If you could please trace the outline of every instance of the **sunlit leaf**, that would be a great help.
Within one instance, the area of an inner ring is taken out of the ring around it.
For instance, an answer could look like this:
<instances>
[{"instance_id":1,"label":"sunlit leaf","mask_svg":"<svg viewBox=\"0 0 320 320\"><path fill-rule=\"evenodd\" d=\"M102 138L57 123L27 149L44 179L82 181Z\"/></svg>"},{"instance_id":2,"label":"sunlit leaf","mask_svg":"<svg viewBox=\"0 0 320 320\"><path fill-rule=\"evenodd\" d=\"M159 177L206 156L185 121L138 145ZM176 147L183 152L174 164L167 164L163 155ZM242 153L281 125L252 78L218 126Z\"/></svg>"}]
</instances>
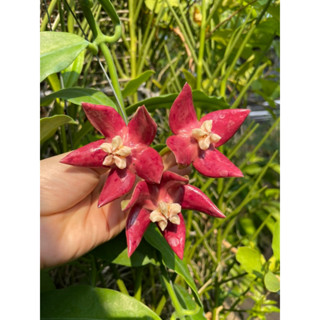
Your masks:
<instances>
[{"instance_id":1,"label":"sunlit leaf","mask_svg":"<svg viewBox=\"0 0 320 320\"><path fill-rule=\"evenodd\" d=\"M244 217L239 220L239 222L241 227L247 236L248 235L253 235L256 230L255 226L252 219L250 218Z\"/></svg>"},{"instance_id":2,"label":"sunlit leaf","mask_svg":"<svg viewBox=\"0 0 320 320\"><path fill-rule=\"evenodd\" d=\"M264 281L265 285L268 290L272 292L278 292L280 289L280 281L278 277L273 273L270 271L269 271L265 274Z\"/></svg>"},{"instance_id":3,"label":"sunlit leaf","mask_svg":"<svg viewBox=\"0 0 320 320\"><path fill-rule=\"evenodd\" d=\"M80 53L82 51L88 46L89 42L81 37L71 33L63 32L40 32L40 82L44 80L50 74L58 72L64 69L69 66Z\"/></svg>"},{"instance_id":4,"label":"sunlit leaf","mask_svg":"<svg viewBox=\"0 0 320 320\"><path fill-rule=\"evenodd\" d=\"M254 271L261 272L262 270L263 264L265 259L263 257L259 251L255 249L253 249L249 247L239 247L236 256L237 261L241 264L241 265L244 270L250 273Z\"/></svg>"}]
</instances>

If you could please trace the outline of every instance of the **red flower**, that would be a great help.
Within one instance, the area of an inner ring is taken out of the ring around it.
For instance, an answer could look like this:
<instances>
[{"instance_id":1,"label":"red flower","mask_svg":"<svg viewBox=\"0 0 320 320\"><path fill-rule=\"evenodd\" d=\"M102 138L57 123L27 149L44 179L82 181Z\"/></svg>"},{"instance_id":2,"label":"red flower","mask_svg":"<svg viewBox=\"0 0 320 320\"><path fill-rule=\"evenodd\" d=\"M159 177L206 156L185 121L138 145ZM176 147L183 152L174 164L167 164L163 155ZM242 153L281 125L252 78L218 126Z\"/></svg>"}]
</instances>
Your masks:
<instances>
[{"instance_id":1,"label":"red flower","mask_svg":"<svg viewBox=\"0 0 320 320\"><path fill-rule=\"evenodd\" d=\"M185 240L185 224L181 213L181 209L190 209L200 211L212 216L220 218L226 218L203 192L197 188L188 184L188 179L172 172L166 170L163 174L160 184L150 184L145 181L138 182L135 188L131 198L126 206L123 210L130 210L126 225L126 231L128 250L128 255L131 256L139 244L144 233L151 221L156 222L160 230L168 243L181 260L183 255Z\"/></svg>"},{"instance_id":2,"label":"red flower","mask_svg":"<svg viewBox=\"0 0 320 320\"><path fill-rule=\"evenodd\" d=\"M127 127L122 118L113 108L106 106L83 103L82 105L87 117L92 124L105 138L91 143L73 151L61 160L62 163L78 166L91 167L106 167L111 169L108 176L99 198L98 205L100 207L122 196L131 190L135 182L136 174L150 183L159 183L163 172L163 165L161 157L153 148L149 147L155 136L157 127L156 124L149 114L144 106L139 107Z\"/></svg>"},{"instance_id":3,"label":"red flower","mask_svg":"<svg viewBox=\"0 0 320 320\"><path fill-rule=\"evenodd\" d=\"M191 162L197 171L206 176L218 178L221 177L243 177L241 171L226 157L220 152L216 148L222 145L226 142L234 135L250 112L250 110L242 109L229 109L212 112L204 116L198 122L192 99L192 92L189 85L186 83L181 92L172 105L169 116L169 125L172 131L175 135L169 137L166 142L168 146L175 155L177 163L190 166Z\"/></svg>"}]
</instances>

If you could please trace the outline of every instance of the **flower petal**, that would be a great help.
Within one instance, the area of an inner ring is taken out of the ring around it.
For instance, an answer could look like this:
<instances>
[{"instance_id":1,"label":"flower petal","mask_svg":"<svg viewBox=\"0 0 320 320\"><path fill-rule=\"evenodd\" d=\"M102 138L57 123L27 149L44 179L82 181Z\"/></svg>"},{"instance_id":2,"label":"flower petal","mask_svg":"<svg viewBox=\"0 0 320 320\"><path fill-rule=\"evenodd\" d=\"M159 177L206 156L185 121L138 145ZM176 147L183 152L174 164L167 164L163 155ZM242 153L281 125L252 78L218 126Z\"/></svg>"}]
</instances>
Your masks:
<instances>
[{"instance_id":1,"label":"flower petal","mask_svg":"<svg viewBox=\"0 0 320 320\"><path fill-rule=\"evenodd\" d=\"M133 165L136 171L137 175L148 182L153 183L160 183L164 167L161 157L157 151L150 147L145 147L143 148L138 148L132 149Z\"/></svg>"},{"instance_id":2,"label":"flower petal","mask_svg":"<svg viewBox=\"0 0 320 320\"><path fill-rule=\"evenodd\" d=\"M157 129L157 125L148 112L144 106L139 107L131 120L128 125L128 131L129 135L128 142L135 143L141 143L149 146L154 139Z\"/></svg>"},{"instance_id":3,"label":"flower petal","mask_svg":"<svg viewBox=\"0 0 320 320\"><path fill-rule=\"evenodd\" d=\"M207 149L209 150L199 152L199 157L195 159L193 163L194 167L202 174L206 176L215 178L230 177L243 177L242 173L229 159L216 149Z\"/></svg>"},{"instance_id":4,"label":"flower petal","mask_svg":"<svg viewBox=\"0 0 320 320\"><path fill-rule=\"evenodd\" d=\"M182 176L178 174L171 171L165 171L162 176L160 187L164 187L167 183L173 180L175 181L187 183L190 180L184 176Z\"/></svg>"},{"instance_id":5,"label":"flower petal","mask_svg":"<svg viewBox=\"0 0 320 320\"><path fill-rule=\"evenodd\" d=\"M204 193L199 189L191 185L185 185L183 186L184 192L182 200L181 205L183 209L189 209L199 211L215 217L221 218L225 218L224 214L220 211Z\"/></svg>"},{"instance_id":6,"label":"flower petal","mask_svg":"<svg viewBox=\"0 0 320 320\"><path fill-rule=\"evenodd\" d=\"M188 132L192 128L197 126L198 122L195 110L192 99L192 92L190 86L186 83L178 96L175 100L170 110L169 119L169 125L171 129L174 134L178 134L180 131L184 131Z\"/></svg>"},{"instance_id":7,"label":"flower petal","mask_svg":"<svg viewBox=\"0 0 320 320\"><path fill-rule=\"evenodd\" d=\"M201 118L200 122L202 123L207 120L212 120L212 132L219 135L222 138L214 145L217 147L222 145L230 139L234 135L246 118L251 111L247 109L227 109L225 110L220 110L212 112L208 114Z\"/></svg>"},{"instance_id":8,"label":"flower petal","mask_svg":"<svg viewBox=\"0 0 320 320\"><path fill-rule=\"evenodd\" d=\"M182 261L183 257L185 242L185 231L186 233L185 225L183 217L181 213L179 213L180 223L179 225L168 222L168 225L164 231L161 231L164 237L170 246L177 255Z\"/></svg>"},{"instance_id":9,"label":"flower petal","mask_svg":"<svg viewBox=\"0 0 320 320\"><path fill-rule=\"evenodd\" d=\"M103 135L107 138L111 138L117 135L121 135L122 129L126 127L125 123L119 113L111 107L100 105L96 105L88 103L82 103L82 106L85 112L87 117L93 126Z\"/></svg>"},{"instance_id":10,"label":"flower petal","mask_svg":"<svg viewBox=\"0 0 320 320\"><path fill-rule=\"evenodd\" d=\"M183 190L181 186L188 183L188 178L179 175L170 171L165 171L163 175L160 185L160 189L158 193L158 196L157 201L163 201L167 203L180 203L181 200L183 195Z\"/></svg>"},{"instance_id":11,"label":"flower petal","mask_svg":"<svg viewBox=\"0 0 320 320\"><path fill-rule=\"evenodd\" d=\"M166 142L167 145L174 154L176 159L176 162L180 164L187 165L191 164L193 160L197 157L198 153L198 146L194 139L192 137L185 135L173 135L168 138Z\"/></svg>"},{"instance_id":12,"label":"flower petal","mask_svg":"<svg viewBox=\"0 0 320 320\"><path fill-rule=\"evenodd\" d=\"M139 206L134 206L131 210L128 216L126 224L126 234L128 250L128 256L130 257L136 249L141 241L144 233L151 221L149 217L151 212Z\"/></svg>"},{"instance_id":13,"label":"flower petal","mask_svg":"<svg viewBox=\"0 0 320 320\"><path fill-rule=\"evenodd\" d=\"M136 185L128 204L123 208L123 211L127 210L138 204L150 210L154 210L156 207L152 200L153 200L153 194L157 194L156 193L158 189L157 186L147 184L145 181L139 181Z\"/></svg>"},{"instance_id":14,"label":"flower petal","mask_svg":"<svg viewBox=\"0 0 320 320\"><path fill-rule=\"evenodd\" d=\"M114 160L116 165L119 169L123 169L126 168L127 165L126 158L119 156L114 156Z\"/></svg>"},{"instance_id":15,"label":"flower petal","mask_svg":"<svg viewBox=\"0 0 320 320\"><path fill-rule=\"evenodd\" d=\"M103 167L103 163L104 159L108 154L99 147L106 141L101 139L97 141L90 143L71 152L66 156L60 160L61 163L85 167Z\"/></svg>"},{"instance_id":16,"label":"flower petal","mask_svg":"<svg viewBox=\"0 0 320 320\"><path fill-rule=\"evenodd\" d=\"M129 192L132 188L134 184L135 180L135 174L129 170L125 169L122 170L115 168L111 170L103 188L100 194L98 204L98 208L124 195Z\"/></svg>"}]
</instances>

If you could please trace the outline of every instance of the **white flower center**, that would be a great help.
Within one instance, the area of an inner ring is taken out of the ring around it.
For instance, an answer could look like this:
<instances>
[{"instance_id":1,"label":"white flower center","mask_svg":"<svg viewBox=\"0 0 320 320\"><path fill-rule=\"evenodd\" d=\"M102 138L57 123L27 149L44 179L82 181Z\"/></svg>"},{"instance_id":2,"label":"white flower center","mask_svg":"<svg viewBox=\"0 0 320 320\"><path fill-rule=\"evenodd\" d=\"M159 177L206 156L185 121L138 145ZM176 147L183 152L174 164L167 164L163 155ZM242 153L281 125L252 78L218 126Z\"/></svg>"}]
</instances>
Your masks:
<instances>
[{"instance_id":1,"label":"white flower center","mask_svg":"<svg viewBox=\"0 0 320 320\"><path fill-rule=\"evenodd\" d=\"M198 144L201 150L207 150L212 142L213 144L217 143L221 138L219 135L212 133L212 120L205 120L202 124L200 128L193 129L192 132L192 137L194 137L198 142Z\"/></svg>"},{"instance_id":2,"label":"white flower center","mask_svg":"<svg viewBox=\"0 0 320 320\"><path fill-rule=\"evenodd\" d=\"M116 136L112 139L112 143L105 143L101 144L100 148L108 154L105 158L103 162L103 165L108 166L112 166L110 165L115 164L119 169L123 169L126 168L126 157L127 157L132 154L131 153L131 148L128 147L123 145L123 142L120 136Z\"/></svg>"},{"instance_id":3,"label":"white flower center","mask_svg":"<svg viewBox=\"0 0 320 320\"><path fill-rule=\"evenodd\" d=\"M158 208L151 212L150 216L150 220L153 222L157 222L161 230L164 231L168 224L168 221L172 222L171 223L179 225L180 223L180 218L178 215L181 211L181 205L177 203L168 203L161 201L158 204Z\"/></svg>"}]
</instances>

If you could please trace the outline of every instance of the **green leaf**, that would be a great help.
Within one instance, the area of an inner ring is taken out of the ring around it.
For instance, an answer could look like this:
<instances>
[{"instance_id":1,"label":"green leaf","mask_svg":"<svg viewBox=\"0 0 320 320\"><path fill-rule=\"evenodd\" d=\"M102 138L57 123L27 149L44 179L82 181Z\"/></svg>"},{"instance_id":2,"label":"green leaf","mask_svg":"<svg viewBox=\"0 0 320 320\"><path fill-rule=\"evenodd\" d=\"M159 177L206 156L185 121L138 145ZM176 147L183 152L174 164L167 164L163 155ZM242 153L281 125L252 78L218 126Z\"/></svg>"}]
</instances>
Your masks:
<instances>
[{"instance_id":1,"label":"green leaf","mask_svg":"<svg viewBox=\"0 0 320 320\"><path fill-rule=\"evenodd\" d=\"M128 82L122 92L123 98L125 98L135 93L141 85L142 84L148 80L151 76L151 75L155 73L153 70L147 70L134 79Z\"/></svg>"},{"instance_id":2,"label":"green leaf","mask_svg":"<svg viewBox=\"0 0 320 320\"><path fill-rule=\"evenodd\" d=\"M182 307L187 310L195 310L196 312L197 308L199 311L192 315L185 316L185 319L200 320L206 320L207 318L205 317L203 308L200 308L192 298L192 297L185 288L177 284L174 284L174 288L177 295L179 301Z\"/></svg>"},{"instance_id":3,"label":"green leaf","mask_svg":"<svg viewBox=\"0 0 320 320\"><path fill-rule=\"evenodd\" d=\"M137 300L120 292L109 289L97 288L84 285L80 285L52 291L41 294L41 319L77 319L81 320L114 319L153 319L162 320L156 314L145 305Z\"/></svg>"},{"instance_id":4,"label":"green leaf","mask_svg":"<svg viewBox=\"0 0 320 320\"><path fill-rule=\"evenodd\" d=\"M236 260L240 263L243 269L249 273L253 273L253 271L261 272L262 270L263 264L265 261L264 262L264 258L258 250L253 249L249 247L241 247L237 249Z\"/></svg>"},{"instance_id":5,"label":"green leaf","mask_svg":"<svg viewBox=\"0 0 320 320\"><path fill-rule=\"evenodd\" d=\"M280 5L274 4L269 7L268 12L278 21L280 21Z\"/></svg>"},{"instance_id":6,"label":"green leaf","mask_svg":"<svg viewBox=\"0 0 320 320\"><path fill-rule=\"evenodd\" d=\"M275 163L274 163L270 165L270 169L271 167L276 173L280 174L280 165Z\"/></svg>"},{"instance_id":7,"label":"green leaf","mask_svg":"<svg viewBox=\"0 0 320 320\"><path fill-rule=\"evenodd\" d=\"M167 267L173 270L183 278L192 290L200 305L202 305L198 292L197 288L185 262L177 257L156 226L152 222L149 226L144 235L144 237L148 243L158 250L159 250L162 256L163 262Z\"/></svg>"},{"instance_id":8,"label":"green leaf","mask_svg":"<svg viewBox=\"0 0 320 320\"><path fill-rule=\"evenodd\" d=\"M264 281L265 285L268 290L272 292L278 292L280 289L280 281L278 277L273 273L270 271L269 271L265 274Z\"/></svg>"},{"instance_id":9,"label":"green leaf","mask_svg":"<svg viewBox=\"0 0 320 320\"><path fill-rule=\"evenodd\" d=\"M243 172L250 175L254 175L260 172L261 172L262 168L260 165L256 164L250 164L244 167Z\"/></svg>"},{"instance_id":10,"label":"green leaf","mask_svg":"<svg viewBox=\"0 0 320 320\"><path fill-rule=\"evenodd\" d=\"M265 193L266 197L272 197L276 199L278 199L280 195L280 190L276 188L269 188L265 190Z\"/></svg>"},{"instance_id":11,"label":"green leaf","mask_svg":"<svg viewBox=\"0 0 320 320\"><path fill-rule=\"evenodd\" d=\"M256 229L253 221L252 218L246 217L242 217L244 218L240 218L239 221L241 227L246 235L253 235L255 233Z\"/></svg>"},{"instance_id":12,"label":"green leaf","mask_svg":"<svg viewBox=\"0 0 320 320\"><path fill-rule=\"evenodd\" d=\"M77 122L75 121L70 117L66 115L55 115L53 116L40 119L40 142L41 144L48 139L53 136L58 128L63 125L68 123L71 124L77 124Z\"/></svg>"},{"instance_id":13,"label":"green leaf","mask_svg":"<svg viewBox=\"0 0 320 320\"><path fill-rule=\"evenodd\" d=\"M202 109L209 112L229 107L229 106L226 102L222 97L208 96L200 90L193 90L192 94L194 106ZM126 110L128 115L133 114L138 107L144 104L150 113L151 112L158 108L171 108L174 101L177 97L179 93L175 93L171 94L164 95L157 97L148 98L130 106Z\"/></svg>"},{"instance_id":14,"label":"green leaf","mask_svg":"<svg viewBox=\"0 0 320 320\"><path fill-rule=\"evenodd\" d=\"M88 46L89 42L77 35L65 32L40 32L40 82L44 80L48 75L58 72L64 69L69 66L80 53L82 51Z\"/></svg>"},{"instance_id":15,"label":"green leaf","mask_svg":"<svg viewBox=\"0 0 320 320\"><path fill-rule=\"evenodd\" d=\"M182 71L185 77L187 82L193 90L194 89L196 88L196 79L192 73L185 69L182 69Z\"/></svg>"},{"instance_id":16,"label":"green leaf","mask_svg":"<svg viewBox=\"0 0 320 320\"><path fill-rule=\"evenodd\" d=\"M57 74L56 73L49 75L47 78L47 80L49 83L54 92L57 91L59 91L61 88L61 84Z\"/></svg>"},{"instance_id":17,"label":"green leaf","mask_svg":"<svg viewBox=\"0 0 320 320\"><path fill-rule=\"evenodd\" d=\"M109 106L117 110L117 108L114 102L102 92L98 90L87 88L74 87L74 88L63 89L59 91L53 93L41 99L40 104L41 106L45 106L49 104L57 98L61 98L77 105L81 105L83 102L102 105Z\"/></svg>"},{"instance_id":18,"label":"green leaf","mask_svg":"<svg viewBox=\"0 0 320 320\"><path fill-rule=\"evenodd\" d=\"M277 221L274 226L273 234L272 247L273 253L276 259L279 260L280 260L280 221Z\"/></svg>"},{"instance_id":19,"label":"green leaf","mask_svg":"<svg viewBox=\"0 0 320 320\"><path fill-rule=\"evenodd\" d=\"M77 81L81 73L83 67L85 52L85 50L83 50L71 64L65 69L61 71L62 76L63 80L64 88L69 88L73 86Z\"/></svg>"},{"instance_id":20,"label":"green leaf","mask_svg":"<svg viewBox=\"0 0 320 320\"><path fill-rule=\"evenodd\" d=\"M40 291L41 293L49 291L54 290L56 289L53 281L48 272L48 271L43 269L40 273Z\"/></svg>"},{"instance_id":21,"label":"green leaf","mask_svg":"<svg viewBox=\"0 0 320 320\"><path fill-rule=\"evenodd\" d=\"M105 262L117 264L132 267L137 267L145 265L150 263L158 266L155 255L155 250L143 239L135 251L129 259L128 255L127 246L125 232L123 231L116 237L108 241L91 251L93 255L104 260Z\"/></svg>"}]
</instances>

